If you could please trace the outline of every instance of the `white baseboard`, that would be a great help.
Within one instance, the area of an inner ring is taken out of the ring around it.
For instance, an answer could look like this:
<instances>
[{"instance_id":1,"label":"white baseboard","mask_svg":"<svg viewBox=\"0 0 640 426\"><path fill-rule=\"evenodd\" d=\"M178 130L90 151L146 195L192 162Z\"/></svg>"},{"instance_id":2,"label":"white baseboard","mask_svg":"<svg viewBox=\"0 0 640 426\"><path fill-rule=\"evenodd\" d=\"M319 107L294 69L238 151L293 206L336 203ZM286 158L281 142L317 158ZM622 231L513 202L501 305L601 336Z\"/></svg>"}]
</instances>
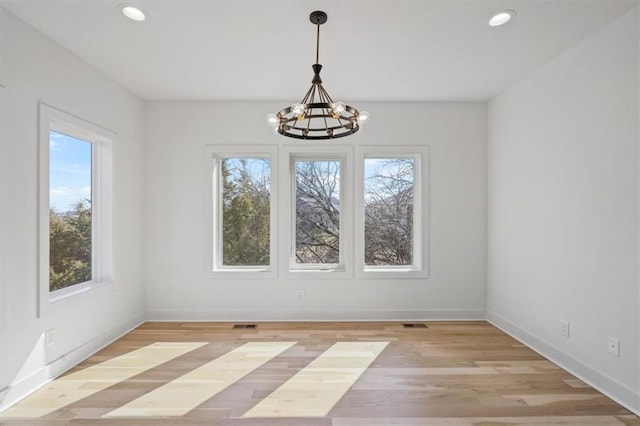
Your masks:
<instances>
[{"instance_id":1,"label":"white baseboard","mask_svg":"<svg viewBox=\"0 0 640 426\"><path fill-rule=\"evenodd\" d=\"M137 315L127 321L122 323L106 332L99 335L86 342L52 362L35 371L4 389L0 393L0 413L8 408L37 390L49 382L77 365L111 343L124 335L144 322L144 317L141 315Z\"/></svg>"},{"instance_id":2,"label":"white baseboard","mask_svg":"<svg viewBox=\"0 0 640 426\"><path fill-rule=\"evenodd\" d=\"M582 362L547 342L535 336L518 325L495 313L487 311L487 321L530 348L559 366L634 413L640 416L640 392L637 391Z\"/></svg>"},{"instance_id":3,"label":"white baseboard","mask_svg":"<svg viewBox=\"0 0 640 426\"><path fill-rule=\"evenodd\" d=\"M301 309L299 310L232 310L198 311L164 310L150 310L146 312L146 321L187 321L252 322L273 321L301 322L308 321L328 322L339 321L408 321L463 320L485 320L485 310L467 310L463 309L447 310L307 310Z\"/></svg>"}]
</instances>

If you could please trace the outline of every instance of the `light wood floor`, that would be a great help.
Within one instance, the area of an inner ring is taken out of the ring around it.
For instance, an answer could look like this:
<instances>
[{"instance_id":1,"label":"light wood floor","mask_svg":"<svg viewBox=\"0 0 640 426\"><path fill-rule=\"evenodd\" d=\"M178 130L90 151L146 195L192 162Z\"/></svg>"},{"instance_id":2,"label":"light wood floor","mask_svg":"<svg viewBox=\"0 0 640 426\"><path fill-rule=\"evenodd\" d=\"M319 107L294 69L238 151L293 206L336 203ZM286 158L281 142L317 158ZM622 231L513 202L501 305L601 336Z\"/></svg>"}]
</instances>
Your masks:
<instances>
[{"instance_id":1,"label":"light wood floor","mask_svg":"<svg viewBox=\"0 0 640 426\"><path fill-rule=\"evenodd\" d=\"M426 328L403 328L401 323L259 323L257 329L232 329L229 323L146 323L90 358L44 388L0 415L1 423L8 425L144 425L377 426L408 425L459 426L523 425L640 426L639 418L486 322L428 322Z\"/></svg>"}]
</instances>

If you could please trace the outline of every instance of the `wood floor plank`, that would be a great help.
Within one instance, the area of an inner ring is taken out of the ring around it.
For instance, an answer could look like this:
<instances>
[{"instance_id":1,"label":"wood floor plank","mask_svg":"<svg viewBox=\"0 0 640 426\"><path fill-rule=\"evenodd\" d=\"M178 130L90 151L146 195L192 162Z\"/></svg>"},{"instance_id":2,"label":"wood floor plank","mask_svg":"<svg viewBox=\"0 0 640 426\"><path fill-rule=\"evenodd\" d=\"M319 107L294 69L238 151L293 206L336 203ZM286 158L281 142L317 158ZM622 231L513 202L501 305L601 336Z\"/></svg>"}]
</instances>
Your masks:
<instances>
[{"instance_id":1,"label":"wood floor plank","mask_svg":"<svg viewBox=\"0 0 640 426\"><path fill-rule=\"evenodd\" d=\"M526 395L504 395L505 398L520 400L530 406L542 406L560 402L573 401L583 401L598 398L604 398L604 396L597 394L555 394L533 395Z\"/></svg>"},{"instance_id":2,"label":"wood floor plank","mask_svg":"<svg viewBox=\"0 0 640 426\"><path fill-rule=\"evenodd\" d=\"M357 419L341 418L333 418L333 426L508 426L527 425L550 426L624 426L624 424L614 416L544 416L542 417L502 417L488 418L477 417L463 418L459 417L449 418L364 418Z\"/></svg>"}]
</instances>

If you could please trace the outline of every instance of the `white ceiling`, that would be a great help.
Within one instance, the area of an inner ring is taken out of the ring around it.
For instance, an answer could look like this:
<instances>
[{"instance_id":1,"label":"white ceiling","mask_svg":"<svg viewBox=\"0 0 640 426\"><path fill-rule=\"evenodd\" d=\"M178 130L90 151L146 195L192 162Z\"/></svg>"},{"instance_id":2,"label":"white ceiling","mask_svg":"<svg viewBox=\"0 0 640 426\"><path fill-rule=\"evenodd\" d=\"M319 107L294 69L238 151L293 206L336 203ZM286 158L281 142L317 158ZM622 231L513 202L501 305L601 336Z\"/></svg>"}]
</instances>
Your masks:
<instances>
[{"instance_id":1,"label":"white ceiling","mask_svg":"<svg viewBox=\"0 0 640 426\"><path fill-rule=\"evenodd\" d=\"M520 0L502 1L474 0L318 1L284 0L276 1L152 0L127 2L141 7L149 18L142 24L123 18L117 5L126 1L95 0L79 1L10 1L0 0L0 4L144 99L187 100L299 100L307 90L313 74L310 66L315 60L315 28L307 18L312 10L325 10L329 21L321 27L320 60L325 87L335 100L409 100L486 100L568 49L635 5L638 0ZM501 28L490 28L486 23L494 13L504 9L517 10L517 18Z\"/></svg>"}]
</instances>

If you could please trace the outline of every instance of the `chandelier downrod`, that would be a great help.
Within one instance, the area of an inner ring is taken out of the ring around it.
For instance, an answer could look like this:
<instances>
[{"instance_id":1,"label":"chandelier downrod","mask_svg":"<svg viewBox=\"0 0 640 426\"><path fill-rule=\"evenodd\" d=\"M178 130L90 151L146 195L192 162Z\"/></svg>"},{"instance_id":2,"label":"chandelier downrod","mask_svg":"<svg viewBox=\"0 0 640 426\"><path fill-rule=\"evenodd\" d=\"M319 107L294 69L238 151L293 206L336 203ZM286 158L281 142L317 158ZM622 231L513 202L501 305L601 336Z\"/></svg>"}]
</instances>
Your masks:
<instances>
[{"instance_id":1,"label":"chandelier downrod","mask_svg":"<svg viewBox=\"0 0 640 426\"><path fill-rule=\"evenodd\" d=\"M316 64L319 64L319 47L320 29L320 23L317 23L317 34L316 53Z\"/></svg>"}]
</instances>

